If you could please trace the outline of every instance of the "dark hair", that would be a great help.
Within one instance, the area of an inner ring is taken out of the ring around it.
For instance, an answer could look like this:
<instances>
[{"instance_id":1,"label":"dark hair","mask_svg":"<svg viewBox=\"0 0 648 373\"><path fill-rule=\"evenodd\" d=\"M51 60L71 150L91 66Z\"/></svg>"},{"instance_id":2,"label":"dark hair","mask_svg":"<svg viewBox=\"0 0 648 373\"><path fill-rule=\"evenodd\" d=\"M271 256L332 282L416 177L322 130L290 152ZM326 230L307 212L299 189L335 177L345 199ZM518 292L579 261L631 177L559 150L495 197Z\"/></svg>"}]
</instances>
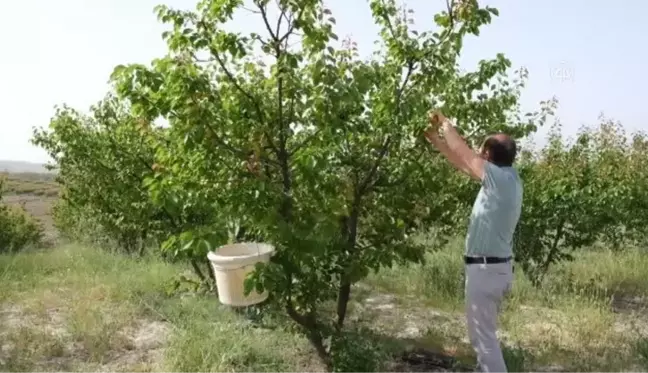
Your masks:
<instances>
[{"instance_id":1,"label":"dark hair","mask_svg":"<svg viewBox=\"0 0 648 373\"><path fill-rule=\"evenodd\" d=\"M496 134L488 137L483 144L483 150L488 152L489 156L489 161L499 167L511 167L513 164L516 156L517 150L516 142L509 136L505 134Z\"/></svg>"}]
</instances>

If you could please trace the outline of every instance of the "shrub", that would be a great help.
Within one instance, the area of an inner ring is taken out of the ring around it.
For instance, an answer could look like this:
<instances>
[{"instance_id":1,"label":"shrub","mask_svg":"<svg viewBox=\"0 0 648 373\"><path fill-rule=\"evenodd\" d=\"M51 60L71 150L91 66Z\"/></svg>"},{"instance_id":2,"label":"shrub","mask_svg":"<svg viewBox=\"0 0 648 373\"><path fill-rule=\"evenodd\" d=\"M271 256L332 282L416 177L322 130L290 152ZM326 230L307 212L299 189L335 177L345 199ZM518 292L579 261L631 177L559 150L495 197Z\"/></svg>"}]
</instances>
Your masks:
<instances>
[{"instance_id":1,"label":"shrub","mask_svg":"<svg viewBox=\"0 0 648 373\"><path fill-rule=\"evenodd\" d=\"M103 248L114 246L114 241L106 230L101 225L97 218L93 215L89 209L75 209L66 201L62 199L56 202L52 209L52 216L54 221L54 225L62 238L71 242L77 242Z\"/></svg>"},{"instance_id":2,"label":"shrub","mask_svg":"<svg viewBox=\"0 0 648 373\"><path fill-rule=\"evenodd\" d=\"M0 180L0 253L10 253L19 251L30 246L36 246L42 241L43 229L39 222L28 213L21 207L7 205L2 202L3 182L4 181Z\"/></svg>"}]
</instances>

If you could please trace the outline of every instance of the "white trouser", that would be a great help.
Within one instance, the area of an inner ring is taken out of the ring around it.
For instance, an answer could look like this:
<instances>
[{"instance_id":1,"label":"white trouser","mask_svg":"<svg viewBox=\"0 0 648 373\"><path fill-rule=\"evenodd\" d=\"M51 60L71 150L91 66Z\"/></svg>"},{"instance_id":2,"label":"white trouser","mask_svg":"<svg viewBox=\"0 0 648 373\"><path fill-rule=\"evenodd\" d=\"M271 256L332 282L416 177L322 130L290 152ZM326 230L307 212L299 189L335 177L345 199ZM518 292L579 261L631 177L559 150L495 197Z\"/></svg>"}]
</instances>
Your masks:
<instances>
[{"instance_id":1,"label":"white trouser","mask_svg":"<svg viewBox=\"0 0 648 373\"><path fill-rule=\"evenodd\" d=\"M487 264L466 264L466 282L465 286L466 296L466 312L468 333L472 345L476 353L480 369L484 372L503 372L507 371L499 341L496 334L499 313L502 299L511 289L513 279L512 263Z\"/></svg>"}]
</instances>

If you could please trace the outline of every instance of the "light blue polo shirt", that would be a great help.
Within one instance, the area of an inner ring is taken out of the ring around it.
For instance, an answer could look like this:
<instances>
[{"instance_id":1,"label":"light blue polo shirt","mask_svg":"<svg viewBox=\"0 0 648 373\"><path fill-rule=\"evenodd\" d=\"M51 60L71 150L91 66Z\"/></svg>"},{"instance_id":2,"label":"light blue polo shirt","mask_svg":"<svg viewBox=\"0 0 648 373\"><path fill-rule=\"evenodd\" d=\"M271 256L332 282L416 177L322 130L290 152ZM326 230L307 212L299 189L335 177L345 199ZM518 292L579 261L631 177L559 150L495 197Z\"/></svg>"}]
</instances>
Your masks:
<instances>
[{"instance_id":1,"label":"light blue polo shirt","mask_svg":"<svg viewBox=\"0 0 648 373\"><path fill-rule=\"evenodd\" d=\"M466 255L471 256L508 257L513 255L512 244L513 236L520 217L523 193L522 183L516 170L511 167L499 167L487 161L484 167L484 176L481 187L473 206L466 241Z\"/></svg>"}]
</instances>

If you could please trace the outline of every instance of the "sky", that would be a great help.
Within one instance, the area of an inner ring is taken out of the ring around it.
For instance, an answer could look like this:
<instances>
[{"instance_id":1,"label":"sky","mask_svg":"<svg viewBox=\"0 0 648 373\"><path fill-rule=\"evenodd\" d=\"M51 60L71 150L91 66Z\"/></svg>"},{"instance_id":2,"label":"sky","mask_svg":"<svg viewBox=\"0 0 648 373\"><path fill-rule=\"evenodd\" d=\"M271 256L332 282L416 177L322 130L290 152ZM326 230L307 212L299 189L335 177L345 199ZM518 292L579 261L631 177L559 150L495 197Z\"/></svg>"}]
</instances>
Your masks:
<instances>
[{"instance_id":1,"label":"sky","mask_svg":"<svg viewBox=\"0 0 648 373\"><path fill-rule=\"evenodd\" d=\"M604 1L600 0L482 0L479 4L497 7L501 15L484 27L480 36L466 40L461 65L471 71L480 59L491 58L501 52L512 60L514 68L525 67L529 70L529 81L522 98L522 109L530 111L538 108L538 102L555 96L560 101L557 115L567 134L572 134L582 125L595 125L600 114L620 121L628 131L647 130L648 98L644 88L648 85L648 74L644 73L648 63L648 24L644 18L648 10L648 2L637 0ZM108 78L115 65L129 63L147 63L167 52L160 35L167 28L157 20L152 8L161 3L177 8L188 9L195 7L196 0L38 0L28 1L4 0L0 5L0 159L45 162L49 159L44 152L29 143L33 127L47 126L56 106L65 103L84 112L104 96L108 88ZM324 0L337 20L336 32L340 37L349 36L358 43L362 54L370 54L378 30L371 18L367 0ZM417 29L434 29L433 16L444 7L445 0L409 0L406 5L414 10ZM253 15L241 15L232 22L232 27L242 31L262 30ZM541 141L546 130L540 130L536 142Z\"/></svg>"}]
</instances>

